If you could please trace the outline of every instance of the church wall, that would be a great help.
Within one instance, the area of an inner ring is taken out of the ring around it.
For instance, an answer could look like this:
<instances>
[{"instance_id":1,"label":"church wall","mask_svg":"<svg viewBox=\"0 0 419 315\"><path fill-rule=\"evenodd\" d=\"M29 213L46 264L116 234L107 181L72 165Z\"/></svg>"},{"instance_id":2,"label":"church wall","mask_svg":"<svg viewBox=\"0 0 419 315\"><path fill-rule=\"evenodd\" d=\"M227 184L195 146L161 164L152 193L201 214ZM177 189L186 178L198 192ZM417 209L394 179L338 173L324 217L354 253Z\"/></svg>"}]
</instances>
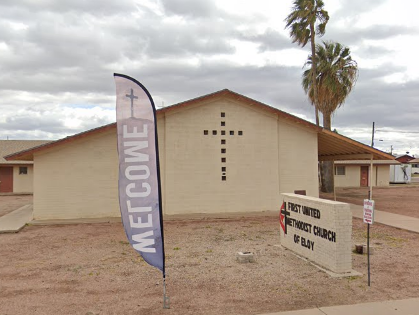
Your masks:
<instances>
[{"instance_id":1,"label":"church wall","mask_svg":"<svg viewBox=\"0 0 419 315\"><path fill-rule=\"evenodd\" d=\"M35 155L34 160L35 167L34 182L34 220L86 218L115 217L120 216L118 198L118 163L116 141L116 128L112 130L83 138Z\"/></svg>"},{"instance_id":2,"label":"church wall","mask_svg":"<svg viewBox=\"0 0 419 315\"><path fill-rule=\"evenodd\" d=\"M277 114L227 98L219 98L186 107L157 113L162 195L164 214L212 213L278 210L280 199L280 193L303 189L311 196L317 196L317 135L302 127L298 127L279 120ZM38 220L113 217L119 217L118 190L118 163L116 139L116 129L93 134L35 154L34 159L36 171L34 175L34 218Z\"/></svg>"},{"instance_id":3,"label":"church wall","mask_svg":"<svg viewBox=\"0 0 419 315\"><path fill-rule=\"evenodd\" d=\"M278 123L278 144L279 152L278 156L279 174L279 193L294 193L295 190L305 190L308 196L319 197L318 186L318 167L317 163L318 159L317 134L309 131L305 128L287 122L279 118Z\"/></svg>"},{"instance_id":4,"label":"church wall","mask_svg":"<svg viewBox=\"0 0 419 315\"><path fill-rule=\"evenodd\" d=\"M238 104L231 100L222 99L197 106L189 106L185 109L166 113L166 145L165 152L166 160L165 185L166 189L165 200L165 214L236 212L273 210L277 209L278 196L277 145L277 125L276 116L243 104ZM221 113L225 113L225 117L221 117ZM235 135L229 134L231 130ZM209 134L204 134L206 129ZM225 135L220 134L225 130ZM220 143L225 139L225 144Z\"/></svg>"}]
</instances>

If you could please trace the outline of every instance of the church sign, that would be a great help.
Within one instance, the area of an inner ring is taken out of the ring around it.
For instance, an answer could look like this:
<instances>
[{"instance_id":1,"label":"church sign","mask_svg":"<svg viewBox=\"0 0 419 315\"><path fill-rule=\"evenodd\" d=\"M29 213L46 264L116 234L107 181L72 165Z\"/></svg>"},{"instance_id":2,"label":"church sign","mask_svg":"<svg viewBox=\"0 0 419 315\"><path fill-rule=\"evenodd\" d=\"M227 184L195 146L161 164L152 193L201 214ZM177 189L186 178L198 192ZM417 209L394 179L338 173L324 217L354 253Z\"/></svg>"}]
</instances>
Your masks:
<instances>
[{"instance_id":1,"label":"church sign","mask_svg":"<svg viewBox=\"0 0 419 315\"><path fill-rule=\"evenodd\" d=\"M280 229L281 245L325 268L336 273L346 273L352 271L351 245L352 223L352 214L348 204L311 197L293 194L286 194L282 194L283 200L280 212Z\"/></svg>"}]
</instances>

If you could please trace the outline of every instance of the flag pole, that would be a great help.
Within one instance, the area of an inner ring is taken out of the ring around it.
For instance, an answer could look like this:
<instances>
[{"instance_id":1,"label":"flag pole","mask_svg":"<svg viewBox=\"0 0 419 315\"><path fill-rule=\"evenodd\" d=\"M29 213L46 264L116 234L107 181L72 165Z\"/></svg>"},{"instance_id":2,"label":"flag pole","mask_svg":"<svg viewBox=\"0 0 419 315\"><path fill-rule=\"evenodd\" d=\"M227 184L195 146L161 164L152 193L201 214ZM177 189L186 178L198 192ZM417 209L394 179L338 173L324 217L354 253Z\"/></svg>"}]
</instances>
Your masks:
<instances>
[{"instance_id":1,"label":"flag pole","mask_svg":"<svg viewBox=\"0 0 419 315\"><path fill-rule=\"evenodd\" d=\"M166 278L164 273L163 275L163 309L170 309L170 296L169 298L166 294Z\"/></svg>"},{"instance_id":2,"label":"flag pole","mask_svg":"<svg viewBox=\"0 0 419 315\"><path fill-rule=\"evenodd\" d=\"M126 75L114 73L116 88L116 101L117 143L119 163L119 176L118 185L121 216L125 232L130 243L146 262L162 271L163 277L163 308L170 308L170 301L166 294L164 238L161 184L160 174L156 109L152 98L149 92L140 82ZM138 192L138 185L147 190Z\"/></svg>"}]
</instances>

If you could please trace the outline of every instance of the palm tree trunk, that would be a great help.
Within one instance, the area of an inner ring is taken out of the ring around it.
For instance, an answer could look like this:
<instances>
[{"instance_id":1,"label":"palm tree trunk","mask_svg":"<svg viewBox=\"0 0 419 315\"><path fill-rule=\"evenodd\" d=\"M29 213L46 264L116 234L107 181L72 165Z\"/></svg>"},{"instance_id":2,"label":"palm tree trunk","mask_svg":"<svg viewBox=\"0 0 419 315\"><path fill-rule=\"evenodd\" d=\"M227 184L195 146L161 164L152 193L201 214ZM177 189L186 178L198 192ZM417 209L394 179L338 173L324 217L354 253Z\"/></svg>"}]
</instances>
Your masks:
<instances>
[{"instance_id":1,"label":"palm tree trunk","mask_svg":"<svg viewBox=\"0 0 419 315\"><path fill-rule=\"evenodd\" d=\"M334 178L333 161L323 161L320 166L321 172L321 190L322 192L331 193L334 191ZM331 130L331 113L323 113L323 125L325 129L330 130Z\"/></svg>"},{"instance_id":2,"label":"palm tree trunk","mask_svg":"<svg viewBox=\"0 0 419 315\"><path fill-rule=\"evenodd\" d=\"M317 80L316 82L317 74L316 54L315 51L315 35L314 22L310 24L311 47L312 53L312 84L314 99L315 114L316 120L316 125L319 126L319 120L317 96Z\"/></svg>"},{"instance_id":3,"label":"palm tree trunk","mask_svg":"<svg viewBox=\"0 0 419 315\"><path fill-rule=\"evenodd\" d=\"M331 130L331 113L323 113L323 127L328 130Z\"/></svg>"}]
</instances>

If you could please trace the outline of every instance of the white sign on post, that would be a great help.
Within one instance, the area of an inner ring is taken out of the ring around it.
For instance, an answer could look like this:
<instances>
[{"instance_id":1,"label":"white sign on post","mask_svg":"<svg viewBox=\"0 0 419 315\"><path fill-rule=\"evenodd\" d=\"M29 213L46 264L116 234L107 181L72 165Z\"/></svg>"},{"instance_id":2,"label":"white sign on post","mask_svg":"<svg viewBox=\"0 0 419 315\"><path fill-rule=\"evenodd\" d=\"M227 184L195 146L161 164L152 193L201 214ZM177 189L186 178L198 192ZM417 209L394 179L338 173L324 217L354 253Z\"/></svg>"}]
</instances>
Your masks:
<instances>
[{"instance_id":1,"label":"white sign on post","mask_svg":"<svg viewBox=\"0 0 419 315\"><path fill-rule=\"evenodd\" d=\"M375 204L374 200L372 200L364 199L363 216L363 222L369 224L373 224L374 220L374 204Z\"/></svg>"}]
</instances>

